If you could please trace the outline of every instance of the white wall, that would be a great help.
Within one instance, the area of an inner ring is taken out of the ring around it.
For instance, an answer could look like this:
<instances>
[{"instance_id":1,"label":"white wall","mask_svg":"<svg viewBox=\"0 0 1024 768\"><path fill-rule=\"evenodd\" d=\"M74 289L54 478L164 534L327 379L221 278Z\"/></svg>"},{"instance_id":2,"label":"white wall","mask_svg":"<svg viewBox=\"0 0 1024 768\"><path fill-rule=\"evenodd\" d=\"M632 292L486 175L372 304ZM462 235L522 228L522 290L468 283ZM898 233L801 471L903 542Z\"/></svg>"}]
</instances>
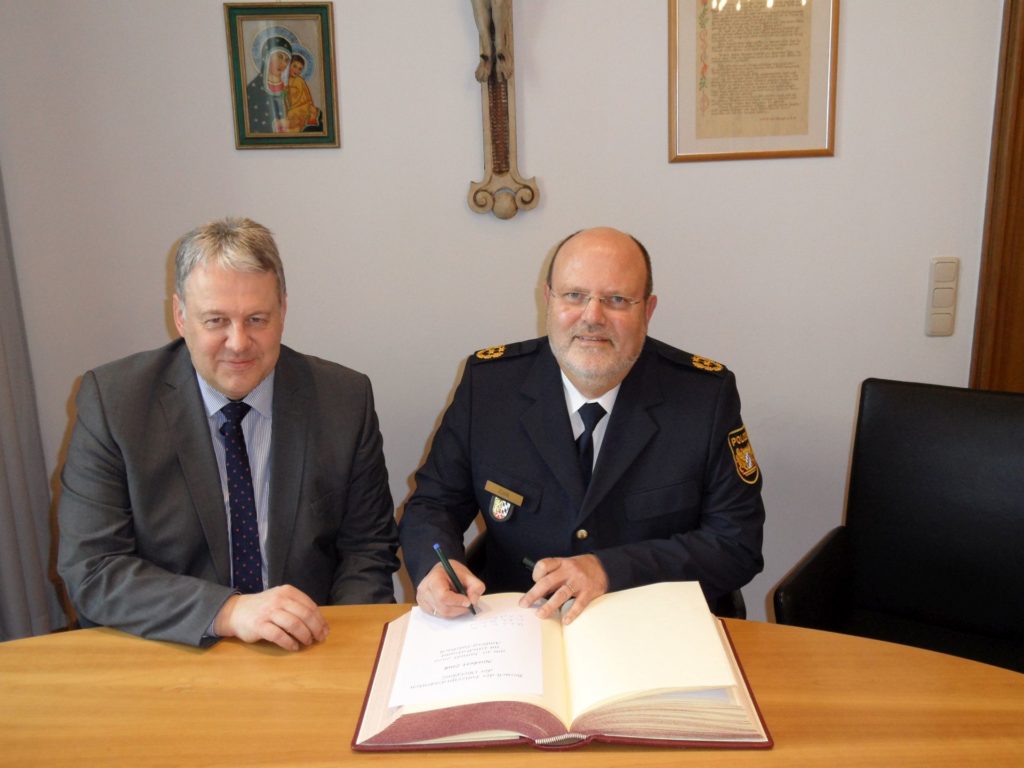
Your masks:
<instances>
[{"instance_id":1,"label":"white wall","mask_svg":"<svg viewBox=\"0 0 1024 768\"><path fill-rule=\"evenodd\" d=\"M342 145L341 149L242 151L234 150L222 3L209 0L32 0L0 0L0 154L48 466L56 473L77 377L86 368L167 341L167 254L180 233L225 213L249 215L274 229L286 261L290 298L286 344L363 369L373 379L396 503L404 497L466 354L477 348L539 334L536 292L545 251L561 236L580 227L607 223L636 233L652 251L658 304L651 335L725 362L737 372L747 425L766 478L765 572L745 590L753 618L763 617L770 588L823 533L840 522L859 381L871 375L965 386L968 376L1002 9L1002 0L923 0L847 0L841 9L835 158L667 164L667 9L664 0L518 0L515 5L520 169L541 185L540 206L507 222L472 213L465 204L468 185L483 175L480 92L473 76L477 51L469 1L336 0L334 4ZM959 256L962 266L956 335L929 339L923 329L929 259L939 255Z\"/></svg>"}]
</instances>

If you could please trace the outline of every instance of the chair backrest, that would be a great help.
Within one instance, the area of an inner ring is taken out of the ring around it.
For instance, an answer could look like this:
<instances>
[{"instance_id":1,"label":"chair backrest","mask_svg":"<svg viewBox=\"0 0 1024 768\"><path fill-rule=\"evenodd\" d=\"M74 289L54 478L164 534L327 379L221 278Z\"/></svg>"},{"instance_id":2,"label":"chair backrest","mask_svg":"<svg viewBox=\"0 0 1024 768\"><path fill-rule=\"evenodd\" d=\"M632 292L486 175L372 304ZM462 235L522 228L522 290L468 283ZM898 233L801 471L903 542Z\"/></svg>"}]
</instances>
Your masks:
<instances>
[{"instance_id":1,"label":"chair backrest","mask_svg":"<svg viewBox=\"0 0 1024 768\"><path fill-rule=\"evenodd\" d=\"M851 468L846 521L854 566L850 587L851 602L868 610L895 614L960 630L1006 636L1024 636L1024 394L1002 393L868 378L863 384Z\"/></svg>"}]
</instances>

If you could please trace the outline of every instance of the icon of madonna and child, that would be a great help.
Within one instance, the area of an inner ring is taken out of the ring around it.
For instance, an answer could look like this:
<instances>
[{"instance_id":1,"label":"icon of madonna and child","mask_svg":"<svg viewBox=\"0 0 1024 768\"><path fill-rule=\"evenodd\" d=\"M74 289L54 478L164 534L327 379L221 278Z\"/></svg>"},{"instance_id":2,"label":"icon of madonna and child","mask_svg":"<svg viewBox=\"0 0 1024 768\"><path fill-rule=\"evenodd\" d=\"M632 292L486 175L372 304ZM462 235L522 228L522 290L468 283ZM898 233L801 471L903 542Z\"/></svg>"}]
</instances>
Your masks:
<instances>
[{"instance_id":1,"label":"icon of madonna and child","mask_svg":"<svg viewBox=\"0 0 1024 768\"><path fill-rule=\"evenodd\" d=\"M314 57L308 49L301 45L297 36L287 28L279 25L264 29L254 37L251 48L252 60L259 71L246 86L248 125L250 133L276 133L323 132L323 112L315 104L307 81L313 74L315 67Z\"/></svg>"}]
</instances>

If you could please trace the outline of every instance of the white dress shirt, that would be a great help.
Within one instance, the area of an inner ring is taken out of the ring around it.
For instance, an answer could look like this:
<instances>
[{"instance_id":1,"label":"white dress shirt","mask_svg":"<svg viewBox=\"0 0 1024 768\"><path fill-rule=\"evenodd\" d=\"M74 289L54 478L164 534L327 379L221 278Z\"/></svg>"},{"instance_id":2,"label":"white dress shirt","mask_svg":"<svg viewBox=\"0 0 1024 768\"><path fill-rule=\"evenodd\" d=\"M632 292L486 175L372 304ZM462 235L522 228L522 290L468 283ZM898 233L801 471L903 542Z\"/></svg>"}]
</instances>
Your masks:
<instances>
[{"instance_id":1,"label":"white dress shirt","mask_svg":"<svg viewBox=\"0 0 1024 768\"><path fill-rule=\"evenodd\" d=\"M598 402L607 413L598 423L594 429L593 440L593 458L595 466L602 444L603 440L620 387L621 383L602 395L598 399L589 400L581 394L568 378L565 373L561 372L566 403L572 427L574 440L579 438L585 428L581 417L578 412L580 407L589 402Z\"/></svg>"}]
</instances>

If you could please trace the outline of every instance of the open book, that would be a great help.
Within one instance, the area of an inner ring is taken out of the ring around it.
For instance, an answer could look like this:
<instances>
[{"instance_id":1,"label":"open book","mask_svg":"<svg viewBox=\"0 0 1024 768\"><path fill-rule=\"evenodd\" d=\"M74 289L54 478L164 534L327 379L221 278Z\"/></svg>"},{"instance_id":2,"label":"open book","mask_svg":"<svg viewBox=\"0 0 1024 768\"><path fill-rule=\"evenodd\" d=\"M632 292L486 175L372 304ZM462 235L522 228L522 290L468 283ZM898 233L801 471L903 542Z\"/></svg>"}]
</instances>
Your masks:
<instances>
[{"instance_id":1,"label":"open book","mask_svg":"<svg viewBox=\"0 0 1024 768\"><path fill-rule=\"evenodd\" d=\"M386 625L352 747L357 750L399 750L528 743L543 747L569 747L595 740L672 746L768 748L773 745L738 663L723 624L711 614L697 582L667 582L611 593L596 598L572 624L564 627L557 616L541 621L533 608L518 608L519 594L484 595L476 614L450 620L434 617L416 608Z\"/></svg>"}]
</instances>

